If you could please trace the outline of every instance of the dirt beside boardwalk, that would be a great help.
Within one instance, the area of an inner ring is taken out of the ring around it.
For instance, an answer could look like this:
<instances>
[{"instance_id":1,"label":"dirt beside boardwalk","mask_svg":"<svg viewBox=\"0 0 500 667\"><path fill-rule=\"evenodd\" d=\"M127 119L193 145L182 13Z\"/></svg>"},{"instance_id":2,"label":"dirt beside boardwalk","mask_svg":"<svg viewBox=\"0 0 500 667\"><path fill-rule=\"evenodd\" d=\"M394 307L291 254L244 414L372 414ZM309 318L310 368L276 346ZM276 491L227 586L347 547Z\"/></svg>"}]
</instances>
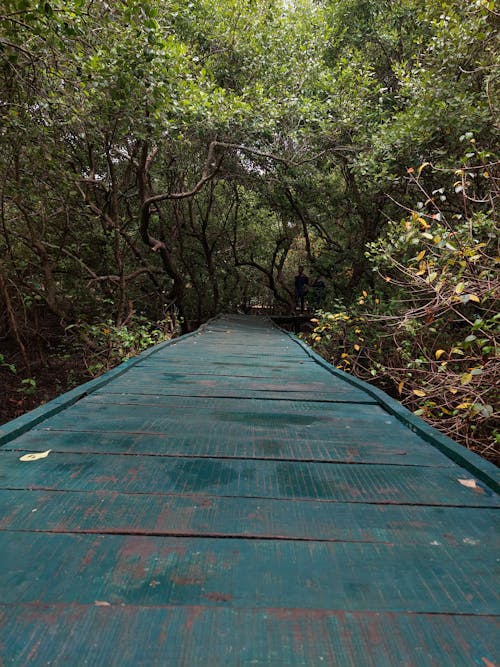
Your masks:
<instances>
[{"instance_id":1,"label":"dirt beside boardwalk","mask_svg":"<svg viewBox=\"0 0 500 667\"><path fill-rule=\"evenodd\" d=\"M7 367L0 367L0 424L7 422L53 399L76 386L93 378L86 369L80 354L76 354L64 360L56 358L50 359L46 365L33 365L30 375L23 371L14 373Z\"/></svg>"}]
</instances>

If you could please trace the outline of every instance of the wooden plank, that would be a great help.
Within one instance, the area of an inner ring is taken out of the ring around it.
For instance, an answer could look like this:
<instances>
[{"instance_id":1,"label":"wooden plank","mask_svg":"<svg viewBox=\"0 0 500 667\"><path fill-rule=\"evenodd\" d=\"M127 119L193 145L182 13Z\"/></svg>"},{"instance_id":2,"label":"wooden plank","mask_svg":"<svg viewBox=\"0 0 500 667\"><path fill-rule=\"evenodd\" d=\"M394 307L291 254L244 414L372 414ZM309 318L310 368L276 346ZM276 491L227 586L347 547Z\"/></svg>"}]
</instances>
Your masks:
<instances>
[{"instance_id":1,"label":"wooden plank","mask_svg":"<svg viewBox=\"0 0 500 667\"><path fill-rule=\"evenodd\" d=\"M356 444L367 443L386 445L397 440L399 449L403 443L418 442L418 437L396 419L376 405L364 404L353 406L341 403L330 404L301 401L271 401L260 399L247 400L220 398L215 401L209 397L169 397L168 405L134 404L125 397L121 400L116 395L107 394L91 396L44 422L43 429L95 431L121 431L141 433L162 433L169 434L179 430L185 434L207 433L207 437L234 437L234 434L257 433L264 437L288 439L300 442L308 439L323 440Z\"/></svg>"},{"instance_id":2,"label":"wooden plank","mask_svg":"<svg viewBox=\"0 0 500 667\"><path fill-rule=\"evenodd\" d=\"M177 457L198 457L314 461L353 463L385 463L399 465L414 465L448 467L455 465L441 453L430 448L416 436L408 439L403 443L391 441L383 445L376 442L361 442L357 444L331 439L316 440L313 433L299 442L289 438L273 436L252 428L235 426L219 429L206 424L204 429L202 423L197 431L192 423L189 428L176 422L168 434L144 434L121 432L94 432L33 430L5 446L3 451L46 451L97 454L114 453Z\"/></svg>"},{"instance_id":3,"label":"wooden plank","mask_svg":"<svg viewBox=\"0 0 500 667\"><path fill-rule=\"evenodd\" d=\"M247 609L201 606L161 606L157 607L121 606L17 604L0 608L0 662L6 665L29 665L33 667L80 665L105 665L109 667L164 665L170 667L206 667L210 665L233 667L245 665L307 667L323 665L349 667L377 667L421 665L428 667L492 667L498 655L498 621L491 617L345 612L323 610Z\"/></svg>"},{"instance_id":4,"label":"wooden plank","mask_svg":"<svg viewBox=\"0 0 500 667\"><path fill-rule=\"evenodd\" d=\"M40 461L29 463L19 461L17 452L2 452L0 458L0 488L80 491L89 490L122 491L132 493L186 494L199 493L237 497L255 497L315 499L340 502L367 502L389 504L411 504L492 507L500 506L499 498L482 484L470 489L459 482L463 474L459 467L439 468L375 465L312 463L273 461L196 458L178 459L140 456L59 454L55 452Z\"/></svg>"},{"instance_id":5,"label":"wooden plank","mask_svg":"<svg viewBox=\"0 0 500 667\"><path fill-rule=\"evenodd\" d=\"M259 498L236 498L198 495L194 496L137 494L100 491L92 492L17 491L0 490L0 530L113 533L157 535L248 537L303 540L365 542L405 545L457 546L468 545L480 555L485 549L498 550L500 521L499 513L493 509L462 508L448 507L445 512L439 507L358 504L346 503L332 507L329 503L297 500L293 502Z\"/></svg>"},{"instance_id":6,"label":"wooden plank","mask_svg":"<svg viewBox=\"0 0 500 667\"><path fill-rule=\"evenodd\" d=\"M478 560L478 550L469 545L439 546L327 542L105 535L86 535L3 531L0 536L3 567L0 571L0 585L4 604L39 602L47 604L94 604L97 599L120 605L199 605L243 608L325 609L343 611L379 611L494 615L500 613L500 599L492 585L492 574L497 566L498 553L482 551Z\"/></svg>"}]
</instances>

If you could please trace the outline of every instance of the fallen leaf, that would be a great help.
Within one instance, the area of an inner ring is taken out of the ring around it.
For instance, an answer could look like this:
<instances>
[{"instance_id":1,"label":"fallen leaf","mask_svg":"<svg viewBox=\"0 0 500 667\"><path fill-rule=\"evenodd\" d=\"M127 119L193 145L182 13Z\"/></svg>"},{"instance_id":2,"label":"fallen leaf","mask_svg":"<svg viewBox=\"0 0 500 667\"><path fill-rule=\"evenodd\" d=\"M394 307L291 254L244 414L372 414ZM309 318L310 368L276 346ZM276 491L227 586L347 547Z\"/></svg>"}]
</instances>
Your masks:
<instances>
[{"instance_id":1,"label":"fallen leaf","mask_svg":"<svg viewBox=\"0 0 500 667\"><path fill-rule=\"evenodd\" d=\"M440 349L435 352L435 357L438 361L442 355L446 353L446 351L442 349Z\"/></svg>"},{"instance_id":2,"label":"fallen leaf","mask_svg":"<svg viewBox=\"0 0 500 667\"><path fill-rule=\"evenodd\" d=\"M109 603L110 602L97 600L94 604L99 607L107 607L112 605Z\"/></svg>"},{"instance_id":3,"label":"fallen leaf","mask_svg":"<svg viewBox=\"0 0 500 667\"><path fill-rule=\"evenodd\" d=\"M465 373L461 375L460 379L460 383L463 385L469 384L473 377L471 373Z\"/></svg>"},{"instance_id":4,"label":"fallen leaf","mask_svg":"<svg viewBox=\"0 0 500 667\"><path fill-rule=\"evenodd\" d=\"M422 390L418 389L414 389L413 392L416 396L422 397L426 396L426 392Z\"/></svg>"},{"instance_id":5,"label":"fallen leaf","mask_svg":"<svg viewBox=\"0 0 500 667\"><path fill-rule=\"evenodd\" d=\"M424 162L423 165L422 163L418 169L418 176L420 176L422 172L425 167L430 165L430 163L428 162Z\"/></svg>"},{"instance_id":6,"label":"fallen leaf","mask_svg":"<svg viewBox=\"0 0 500 667\"><path fill-rule=\"evenodd\" d=\"M44 458L46 458L48 455L52 450L51 449L47 450L48 451L37 453L32 453L24 455L19 458L20 461L33 461L38 460Z\"/></svg>"},{"instance_id":7,"label":"fallen leaf","mask_svg":"<svg viewBox=\"0 0 500 667\"><path fill-rule=\"evenodd\" d=\"M458 482L465 486L469 488L475 488L477 485L476 480L472 479L458 479Z\"/></svg>"},{"instance_id":8,"label":"fallen leaf","mask_svg":"<svg viewBox=\"0 0 500 667\"><path fill-rule=\"evenodd\" d=\"M468 488L470 488L480 493L484 493L484 489L473 479L458 479L457 481L464 486Z\"/></svg>"}]
</instances>

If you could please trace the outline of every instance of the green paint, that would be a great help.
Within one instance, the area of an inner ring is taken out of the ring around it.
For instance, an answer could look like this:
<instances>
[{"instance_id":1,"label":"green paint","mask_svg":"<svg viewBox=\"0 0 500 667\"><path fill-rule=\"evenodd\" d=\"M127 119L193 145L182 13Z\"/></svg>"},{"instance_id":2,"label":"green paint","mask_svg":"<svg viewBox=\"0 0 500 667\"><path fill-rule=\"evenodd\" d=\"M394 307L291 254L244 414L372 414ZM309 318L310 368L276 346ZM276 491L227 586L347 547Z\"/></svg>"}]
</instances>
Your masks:
<instances>
[{"instance_id":1,"label":"green paint","mask_svg":"<svg viewBox=\"0 0 500 667\"><path fill-rule=\"evenodd\" d=\"M0 661L6 664L206 665L303 665L330 664L377 665L462 665L495 663L500 652L494 629L500 608L497 595L498 501L490 468L472 454L457 455L415 417L410 420L383 394L345 377L264 319L227 318L211 322L202 333L153 349L99 383L53 402L15 426L7 425L0 455ZM45 460L20 462L21 453L52 450ZM481 480L474 489L460 484L459 479L471 479L471 470L481 470Z\"/></svg>"}]
</instances>

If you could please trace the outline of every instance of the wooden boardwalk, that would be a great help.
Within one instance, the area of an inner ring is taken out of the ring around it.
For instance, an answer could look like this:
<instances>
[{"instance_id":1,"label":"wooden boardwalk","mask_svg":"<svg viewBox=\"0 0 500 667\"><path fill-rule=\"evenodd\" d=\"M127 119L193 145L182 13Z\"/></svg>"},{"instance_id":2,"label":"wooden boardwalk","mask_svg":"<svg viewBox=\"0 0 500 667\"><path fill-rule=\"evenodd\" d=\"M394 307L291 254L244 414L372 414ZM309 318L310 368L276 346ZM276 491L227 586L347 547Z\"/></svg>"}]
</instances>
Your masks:
<instances>
[{"instance_id":1,"label":"wooden boardwalk","mask_svg":"<svg viewBox=\"0 0 500 667\"><path fill-rule=\"evenodd\" d=\"M499 561L498 470L439 434L390 399L330 367L291 336L261 318L231 317L215 319L196 333L157 347L102 377L0 428L0 665L172 666L283 665L487 667L500 665L498 570ZM22 455L49 451L45 458L21 462Z\"/></svg>"}]
</instances>

